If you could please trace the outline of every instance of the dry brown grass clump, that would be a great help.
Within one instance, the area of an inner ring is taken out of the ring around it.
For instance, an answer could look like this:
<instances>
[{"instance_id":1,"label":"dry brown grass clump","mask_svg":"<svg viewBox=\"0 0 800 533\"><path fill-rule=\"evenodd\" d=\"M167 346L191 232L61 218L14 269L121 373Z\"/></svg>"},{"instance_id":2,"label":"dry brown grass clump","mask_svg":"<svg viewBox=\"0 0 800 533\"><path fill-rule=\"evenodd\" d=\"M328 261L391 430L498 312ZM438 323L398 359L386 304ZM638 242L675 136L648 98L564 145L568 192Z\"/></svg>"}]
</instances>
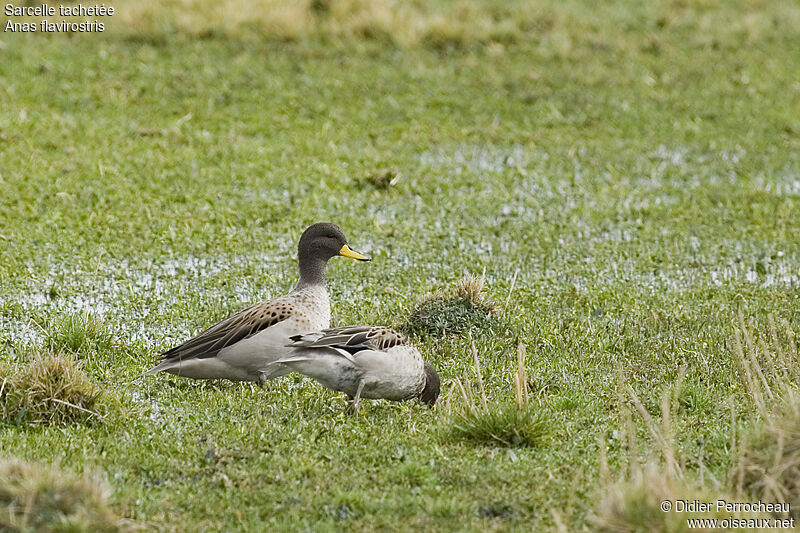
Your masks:
<instances>
[{"instance_id":1,"label":"dry brown grass clump","mask_svg":"<svg viewBox=\"0 0 800 533\"><path fill-rule=\"evenodd\" d=\"M497 309L497 306L486 298L485 291L485 275L477 276L468 273L458 281L456 287L456 297L468 303L472 308L481 310L488 314L494 313Z\"/></svg>"},{"instance_id":2,"label":"dry brown grass clump","mask_svg":"<svg viewBox=\"0 0 800 533\"><path fill-rule=\"evenodd\" d=\"M110 23L112 30L138 36L179 34L192 37L265 35L276 39L295 40L306 37L314 28L314 18L309 1L255 0L250 1L238 0L124 0L114 3L116 12Z\"/></svg>"},{"instance_id":3,"label":"dry brown grass clump","mask_svg":"<svg viewBox=\"0 0 800 533\"><path fill-rule=\"evenodd\" d=\"M800 393L797 388L800 383L800 358L793 328L786 320L768 317L765 327L752 320L747 321L740 314L734 342L733 356L747 397L754 407L757 418L751 431L742 438L738 446L739 458L730 472L729 481L736 491L744 497L776 502L789 502L792 516L800 517Z\"/></svg>"},{"instance_id":4,"label":"dry brown grass clump","mask_svg":"<svg viewBox=\"0 0 800 533\"><path fill-rule=\"evenodd\" d=\"M419 335L441 335L485 332L490 329L495 319L497 307L485 294L485 277L467 274L457 282L454 288L438 290L426 296L412 311L406 323L400 328L407 332Z\"/></svg>"},{"instance_id":5,"label":"dry brown grass clump","mask_svg":"<svg viewBox=\"0 0 800 533\"><path fill-rule=\"evenodd\" d=\"M0 377L0 420L20 424L34 424L51 425L77 423L86 423L102 418L103 407L100 402L102 391L86 377L79 363L72 358L60 354L38 357L16 374L5 369Z\"/></svg>"},{"instance_id":6,"label":"dry brown grass clump","mask_svg":"<svg viewBox=\"0 0 800 533\"><path fill-rule=\"evenodd\" d=\"M738 48L793 31L800 22L800 8L793 2L747 0L731 3L717 3L710 9L706 2L561 2L554 0L292 0L114 0L114 16L100 18L106 33L163 44L171 36L244 40L278 40L294 42L321 40L327 43L370 41L404 48L424 47L445 51L483 48L492 56L500 56L508 46L523 43L533 44L540 53L565 58L588 54L595 55L597 48L609 48L630 53L656 53L671 46L676 40L689 38L693 45ZM39 17L12 17L14 22L39 22ZM70 22L82 22L82 17L71 17ZM0 22L9 19L0 12Z\"/></svg>"},{"instance_id":7,"label":"dry brown grass clump","mask_svg":"<svg viewBox=\"0 0 800 533\"><path fill-rule=\"evenodd\" d=\"M735 435L732 446L740 452L724 486L714 480L712 485L692 482L676 449L671 422L675 412L676 391L680 390L685 368L681 369L674 385L662 395L660 421L654 418L630 386L626 385L619 372L620 388L628 393L620 400L627 423L627 448L630 452L630 475L614 483L609 482L604 433L600 437L600 476L603 487L601 499L592 518L596 530L609 532L698 531L688 527L687 518L725 518L754 519L768 517L765 513L717 511L715 504L709 512L674 512L677 501L715 502L721 499L730 502L774 502L790 504L791 515L798 518L800 506L800 393L797 389L800 378L800 362L794 333L789 323L770 316L764 325L740 316L733 344L733 356L749 409L749 417L756 426L737 443ZM661 460L649 459L643 467L637 460L638 445L632 415L637 412L649 433ZM669 513L660 508L663 501L669 501L673 507ZM772 513L784 519L789 517Z\"/></svg>"},{"instance_id":8,"label":"dry brown grass clump","mask_svg":"<svg viewBox=\"0 0 800 533\"><path fill-rule=\"evenodd\" d=\"M90 474L78 475L53 467L12 459L0 460L0 531L49 533L47 532L116 532L126 529L121 519L112 512L108 503L109 489L99 476Z\"/></svg>"},{"instance_id":9,"label":"dry brown grass clump","mask_svg":"<svg viewBox=\"0 0 800 533\"><path fill-rule=\"evenodd\" d=\"M781 395L787 390L796 390L800 381L800 356L792 327L785 319L776 319L772 316L768 317L766 327L759 325L752 320L748 321L740 314L733 342L733 356L744 390L763 420L770 420L772 408L781 407Z\"/></svg>"},{"instance_id":10,"label":"dry brown grass clump","mask_svg":"<svg viewBox=\"0 0 800 533\"><path fill-rule=\"evenodd\" d=\"M703 531L726 530L713 528L710 523L706 529L695 522L695 527L689 528L689 520L706 518L721 520L731 518L752 520L766 517L761 513L717 510L716 501L739 502L743 500L726 494L717 489L709 489L667 473L652 460L642 465L635 465L628 478L604 486L600 502L590 519L595 531L603 533L675 533ZM693 502L712 503L705 511L687 510ZM663 502L669 502L670 510L664 511L662 507ZM680 512L675 511L680 504Z\"/></svg>"},{"instance_id":11,"label":"dry brown grass clump","mask_svg":"<svg viewBox=\"0 0 800 533\"><path fill-rule=\"evenodd\" d=\"M662 393L660 420L654 419L632 388L624 383L621 371L617 374L621 391L626 391L627 399L621 394L620 400L625 426L626 447L629 452L627 475L612 481L609 471L604 429L599 438L599 474L601 485L598 504L590 519L596 531L611 533L631 533L711 531L711 524L706 529L696 524L690 529L688 519L764 518L760 513L716 510L717 499L732 502L744 501L730 495L725 488L716 483L712 486L690 478L676 449L672 422L677 396L683 381L685 368L680 368L675 384ZM653 447L649 459L642 464L638 458L639 450L633 416L637 412L652 438ZM689 508L697 502L713 503L706 508Z\"/></svg>"},{"instance_id":12,"label":"dry brown grass clump","mask_svg":"<svg viewBox=\"0 0 800 533\"><path fill-rule=\"evenodd\" d=\"M709 501L706 497L700 498L697 490L690 490L662 472L655 463L648 463L634 471L629 479L604 487L604 496L595 513L591 518L596 531L613 533L634 532L678 532L689 531L685 515L674 512L663 512L660 507L661 503L666 500L673 501L677 499L698 499Z\"/></svg>"},{"instance_id":13,"label":"dry brown grass clump","mask_svg":"<svg viewBox=\"0 0 800 533\"><path fill-rule=\"evenodd\" d=\"M783 502L789 503L792 517L800 517L800 395L793 393L785 400L782 409L772 414L769 419L755 428L742 442L740 456L731 473L731 483L739 493L749 495L748 501Z\"/></svg>"},{"instance_id":14,"label":"dry brown grass clump","mask_svg":"<svg viewBox=\"0 0 800 533\"><path fill-rule=\"evenodd\" d=\"M278 0L121 0L114 3L117 11L109 23L112 30L139 36L150 35L156 36L173 33L196 37L221 36L236 38L268 38L296 41L316 37L328 39L364 39L404 46L428 45L443 48L463 48L486 42L506 42L520 37L526 20L532 17L521 2L513 8L494 8L472 0L462 0L451 6L437 2L384 0L301 0L289 2Z\"/></svg>"}]
</instances>

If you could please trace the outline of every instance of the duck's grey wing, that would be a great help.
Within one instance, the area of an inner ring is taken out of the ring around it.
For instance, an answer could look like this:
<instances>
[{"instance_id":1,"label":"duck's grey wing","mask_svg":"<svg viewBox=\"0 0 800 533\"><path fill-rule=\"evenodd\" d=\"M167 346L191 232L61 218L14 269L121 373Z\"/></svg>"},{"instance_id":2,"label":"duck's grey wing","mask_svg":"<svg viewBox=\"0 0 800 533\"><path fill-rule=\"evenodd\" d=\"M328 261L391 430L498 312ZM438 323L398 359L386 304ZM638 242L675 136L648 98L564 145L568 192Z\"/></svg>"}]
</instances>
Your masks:
<instances>
[{"instance_id":1,"label":"duck's grey wing","mask_svg":"<svg viewBox=\"0 0 800 533\"><path fill-rule=\"evenodd\" d=\"M214 357L223 349L264 330L289 318L293 310L292 303L277 299L256 304L213 325L201 333L180 345L161 354L161 362L192 359L196 357L200 359Z\"/></svg>"},{"instance_id":2,"label":"duck's grey wing","mask_svg":"<svg viewBox=\"0 0 800 533\"><path fill-rule=\"evenodd\" d=\"M326 329L319 332L293 336L289 338L293 341L290 346L294 347L315 348L332 348L345 351L351 354L364 350L384 351L392 347L402 345L408 345L408 340L404 335L388 327L363 325L361 326L350 326Z\"/></svg>"}]
</instances>

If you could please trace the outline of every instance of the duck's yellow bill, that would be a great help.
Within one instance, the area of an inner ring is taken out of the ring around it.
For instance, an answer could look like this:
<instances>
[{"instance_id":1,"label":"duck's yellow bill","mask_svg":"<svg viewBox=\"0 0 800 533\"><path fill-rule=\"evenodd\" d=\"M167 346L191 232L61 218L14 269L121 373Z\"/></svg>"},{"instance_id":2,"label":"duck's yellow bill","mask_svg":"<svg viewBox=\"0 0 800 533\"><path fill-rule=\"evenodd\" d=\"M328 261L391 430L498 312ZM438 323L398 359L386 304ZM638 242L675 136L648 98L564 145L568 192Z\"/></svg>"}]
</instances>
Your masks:
<instances>
[{"instance_id":1,"label":"duck's yellow bill","mask_svg":"<svg viewBox=\"0 0 800 533\"><path fill-rule=\"evenodd\" d=\"M350 247L346 244L342 246L339 252L339 255L350 258L362 261L370 261L370 258L359 253L349 248Z\"/></svg>"}]
</instances>

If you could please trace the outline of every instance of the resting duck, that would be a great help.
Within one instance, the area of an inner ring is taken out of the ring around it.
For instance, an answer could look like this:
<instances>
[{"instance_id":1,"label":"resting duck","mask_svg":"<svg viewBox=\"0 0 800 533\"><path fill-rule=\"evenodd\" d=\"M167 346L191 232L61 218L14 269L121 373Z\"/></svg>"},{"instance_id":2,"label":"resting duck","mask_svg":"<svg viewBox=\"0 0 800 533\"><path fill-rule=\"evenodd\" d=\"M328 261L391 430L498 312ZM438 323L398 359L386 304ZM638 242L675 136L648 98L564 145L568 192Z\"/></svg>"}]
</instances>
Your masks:
<instances>
[{"instance_id":1,"label":"resting duck","mask_svg":"<svg viewBox=\"0 0 800 533\"><path fill-rule=\"evenodd\" d=\"M402 401L416 398L431 406L437 401L440 390L440 379L435 369L424 361L418 350L400 333L390 328L377 326L353 326L328 329L312 333L291 336L291 352L270 365L285 367L314 379L327 388L346 393L349 399L348 412L357 412L360 398Z\"/></svg>"}]
</instances>

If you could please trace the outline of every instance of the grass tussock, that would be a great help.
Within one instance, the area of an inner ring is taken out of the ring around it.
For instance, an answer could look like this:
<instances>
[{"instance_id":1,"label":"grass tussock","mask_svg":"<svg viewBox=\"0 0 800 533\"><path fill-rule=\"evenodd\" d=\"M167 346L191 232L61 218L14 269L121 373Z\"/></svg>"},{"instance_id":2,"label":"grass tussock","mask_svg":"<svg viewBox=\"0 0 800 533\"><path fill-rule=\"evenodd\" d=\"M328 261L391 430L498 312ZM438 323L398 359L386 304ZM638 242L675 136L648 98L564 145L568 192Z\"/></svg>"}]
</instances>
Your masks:
<instances>
[{"instance_id":1,"label":"grass tussock","mask_svg":"<svg viewBox=\"0 0 800 533\"><path fill-rule=\"evenodd\" d=\"M539 444L544 434L544 422L538 412L531 408L518 409L513 403L505 403L491 406L484 409L479 407L473 410L466 410L456 414L451 425L451 435L453 439L480 444L486 444L510 447L532 447Z\"/></svg>"},{"instance_id":2,"label":"grass tussock","mask_svg":"<svg viewBox=\"0 0 800 533\"><path fill-rule=\"evenodd\" d=\"M438 290L426 296L412 311L407 321L401 328L406 332L423 336L446 335L458 335L468 333L480 333L489 330L494 323L497 307L485 294L485 277L467 274L451 288Z\"/></svg>"},{"instance_id":3,"label":"grass tussock","mask_svg":"<svg viewBox=\"0 0 800 533\"><path fill-rule=\"evenodd\" d=\"M617 376L620 389L625 391L628 398L620 398L625 426L626 448L629 454L626 475L613 480L609 470L605 430L600 433L598 451L599 475L601 486L597 505L590 518L594 530L607 533L662 532L678 533L707 530L700 528L689 528L687 518L764 518L758 513L724 510L718 511L715 506L705 509L688 509L685 502L745 501L731 495L727 488L712 478L708 480L691 476L676 449L672 420L685 375L685 368L681 368L673 385L667 388L661 397L660 420L656 420L630 386L623 382L621 371ZM651 439L651 454L644 463L639 460L639 447L633 416L634 412L639 415ZM666 512L661 505L667 501L670 507ZM682 501L684 508L678 508Z\"/></svg>"},{"instance_id":4,"label":"grass tussock","mask_svg":"<svg viewBox=\"0 0 800 533\"><path fill-rule=\"evenodd\" d=\"M796 390L796 386L800 381L800 356L792 327L785 319L777 319L772 316L768 316L766 328L751 321L746 321L740 313L733 341L733 357L744 391L762 418L767 421L771 419L771 408L780 404L779 399L787 388Z\"/></svg>"},{"instance_id":5,"label":"grass tussock","mask_svg":"<svg viewBox=\"0 0 800 533\"><path fill-rule=\"evenodd\" d=\"M795 392L785 400L781 408L772 414L768 421L755 427L743 439L739 459L731 472L730 481L740 494L745 494L754 500L789 503L791 515L800 518L800 396Z\"/></svg>"},{"instance_id":6,"label":"grass tussock","mask_svg":"<svg viewBox=\"0 0 800 533\"><path fill-rule=\"evenodd\" d=\"M800 361L794 332L788 322L769 316L765 329L740 317L734 343L734 356L746 393L761 418L740 441L738 459L730 473L730 484L741 494L764 501L789 502L792 516L800 518L800 393L796 390L800 379Z\"/></svg>"},{"instance_id":7,"label":"grass tussock","mask_svg":"<svg viewBox=\"0 0 800 533\"><path fill-rule=\"evenodd\" d=\"M39 326L44 335L45 348L54 352L71 352L76 353L91 350L106 350L112 347L114 343L113 335L109 332L101 319L88 313L70 313Z\"/></svg>"},{"instance_id":8,"label":"grass tussock","mask_svg":"<svg viewBox=\"0 0 800 533\"><path fill-rule=\"evenodd\" d=\"M755 501L788 503L794 517L800 516L793 509L800 509L800 395L795 389L800 373L795 335L788 322L770 316L764 328L740 316L733 344L733 356L746 397L754 408L756 426L736 446L735 437L731 447L739 449L739 456L725 483L693 480L676 448L672 424L686 369L682 367L674 384L662 395L660 420L656 420L632 388L622 381L622 373L618 372L619 388L627 392L628 399L620 401L627 424L630 475L626 478L610 483L605 437L600 433L599 469L603 495L591 518L595 530L603 532L690 531L686 518L728 518L753 519L766 517L763 513L718 511L713 507L706 512L675 512L678 501L716 502L721 499L730 502L748 502ZM643 465L639 462L633 413L638 413L652 440L653 448L661 459L650 459ZM666 500L673 505L671 512L664 512L661 506Z\"/></svg>"},{"instance_id":9,"label":"grass tussock","mask_svg":"<svg viewBox=\"0 0 800 533\"><path fill-rule=\"evenodd\" d=\"M58 425L63 424L88 423L102 418L103 405L101 401L102 391L88 379L78 362L64 355L56 354L37 358L19 372L13 374L6 368L0 378L0 420L18 424Z\"/></svg>"},{"instance_id":10,"label":"grass tussock","mask_svg":"<svg viewBox=\"0 0 800 533\"><path fill-rule=\"evenodd\" d=\"M0 530L18 532L115 532L128 530L124 523L112 510L109 504L109 488L100 476L89 474L77 475L52 466L46 466L14 459L0 460Z\"/></svg>"},{"instance_id":11,"label":"grass tussock","mask_svg":"<svg viewBox=\"0 0 800 533\"><path fill-rule=\"evenodd\" d=\"M716 492L710 492L664 473L654 460L635 467L629 478L608 485L603 488L604 495L591 519L594 531L610 533L666 532L673 533L699 531L688 527L687 518L713 517L714 513L696 513L676 512L674 508L668 512L664 512L661 507L662 502L667 501L673 503L680 500L708 502L725 497ZM734 501L731 497L727 501Z\"/></svg>"},{"instance_id":12,"label":"grass tussock","mask_svg":"<svg viewBox=\"0 0 800 533\"><path fill-rule=\"evenodd\" d=\"M595 531L607 533L633 533L653 531L676 533L689 531L686 518L706 517L710 516L678 512L673 508L668 512L664 512L661 507L662 502L667 501L673 503L677 500L697 500L706 502L715 500L719 495L706 493L698 486L685 481L683 468L675 461L674 442L666 436L672 432L667 428L669 421L657 426L649 415L644 416L644 421L667 466L653 458L643 464L638 461L638 447L630 411L625 411L627 423L628 449L630 453L628 475L612 482L608 467L606 442L601 432L599 450L599 465L601 484L600 497L590 520ZM632 401L637 411L646 413L637 397L633 394Z\"/></svg>"},{"instance_id":13,"label":"grass tussock","mask_svg":"<svg viewBox=\"0 0 800 533\"><path fill-rule=\"evenodd\" d=\"M525 348L521 342L518 346L518 361L517 370L512 378L515 394L515 402L508 401L497 403L488 401L480 370L476 351L473 346L477 376L477 387L481 395L476 398L473 392L473 385L470 380L455 380L455 386L459 393L461 401L460 405L454 408L448 399L447 405L450 412L451 421L448 436L454 440L499 446L514 447L536 446L540 444L547 430L544 418L529 402L525 364Z\"/></svg>"}]
</instances>

